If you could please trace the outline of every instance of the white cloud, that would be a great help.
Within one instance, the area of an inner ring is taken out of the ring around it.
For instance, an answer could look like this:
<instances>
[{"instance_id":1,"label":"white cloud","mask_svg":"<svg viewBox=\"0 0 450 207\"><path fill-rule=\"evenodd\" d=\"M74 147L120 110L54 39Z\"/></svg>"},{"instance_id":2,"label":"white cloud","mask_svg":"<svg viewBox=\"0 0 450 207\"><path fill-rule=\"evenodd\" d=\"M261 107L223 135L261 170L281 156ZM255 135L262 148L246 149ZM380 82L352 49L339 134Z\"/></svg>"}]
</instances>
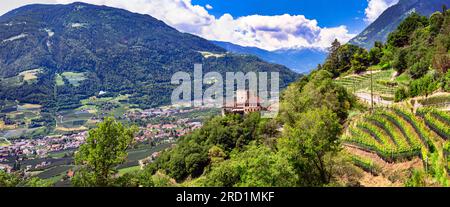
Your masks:
<instances>
[{"instance_id":1,"label":"white cloud","mask_svg":"<svg viewBox=\"0 0 450 207\"><path fill-rule=\"evenodd\" d=\"M184 32L199 34L199 28L203 26L213 24L215 17L209 14L207 10L202 6L192 4L190 0L81 0L83 2L99 5L105 5L118 8L122 8L134 12L144 14L148 14ZM75 2L80 0L55 0L59 3L68 3Z\"/></svg>"},{"instance_id":2,"label":"white cloud","mask_svg":"<svg viewBox=\"0 0 450 207\"><path fill-rule=\"evenodd\" d=\"M319 26L317 21L309 19L302 15L286 15L269 16L253 15L236 18L229 14L225 14L218 18L208 13L209 6L192 5L191 0L74 0L45 0L41 3L71 3L77 1L100 5L105 5L124 9L143 14L148 14L176 28L181 31L198 35L207 39L230 42L241 45L258 47L269 50L273 50L285 48L313 48L324 49L330 46L332 41L336 38L342 42L346 42L356 35L350 34L345 26L341 26L329 28L323 28Z\"/></svg>"},{"instance_id":3,"label":"white cloud","mask_svg":"<svg viewBox=\"0 0 450 207\"><path fill-rule=\"evenodd\" d=\"M205 7L209 10L214 9L212 8L214 7L209 4L205 5Z\"/></svg>"},{"instance_id":4,"label":"white cloud","mask_svg":"<svg viewBox=\"0 0 450 207\"><path fill-rule=\"evenodd\" d=\"M331 42L336 38L343 42L350 40L354 35L348 33L347 27L343 26L332 28L320 28L316 20L310 20L301 15L297 15L293 16L288 14L276 16L266 16L254 15L242 17L235 19L230 14L225 14L211 24L203 27L200 34L207 39L215 40L226 41L245 46L253 46L265 49L272 50L287 48L317 48L324 49L330 46Z\"/></svg>"},{"instance_id":5,"label":"white cloud","mask_svg":"<svg viewBox=\"0 0 450 207\"><path fill-rule=\"evenodd\" d=\"M11 10L19 7L24 5L36 3L54 3L57 1L55 0L1 0L0 13L0 15L2 15L7 12Z\"/></svg>"},{"instance_id":6,"label":"white cloud","mask_svg":"<svg viewBox=\"0 0 450 207\"><path fill-rule=\"evenodd\" d=\"M366 17L365 20L366 22L371 23L375 21L386 9L398 3L400 1L398 0L368 0L368 6L365 10Z\"/></svg>"}]
</instances>

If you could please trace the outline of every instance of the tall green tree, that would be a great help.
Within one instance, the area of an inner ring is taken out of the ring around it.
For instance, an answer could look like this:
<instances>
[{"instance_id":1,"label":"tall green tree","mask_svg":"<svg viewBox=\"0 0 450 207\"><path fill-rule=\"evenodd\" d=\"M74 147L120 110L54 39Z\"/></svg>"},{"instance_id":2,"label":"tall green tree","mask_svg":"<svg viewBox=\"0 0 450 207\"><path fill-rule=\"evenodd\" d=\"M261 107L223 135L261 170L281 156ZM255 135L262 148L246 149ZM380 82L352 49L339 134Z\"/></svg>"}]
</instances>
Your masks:
<instances>
[{"instance_id":1,"label":"tall green tree","mask_svg":"<svg viewBox=\"0 0 450 207\"><path fill-rule=\"evenodd\" d=\"M294 169L282 155L273 151L269 148L263 145L250 144L245 151L232 153L231 159L225 161L213 166L212 170L204 177L198 180L195 185L202 186L231 187L266 187L270 186L275 187L291 187L295 186L299 178Z\"/></svg>"},{"instance_id":2,"label":"tall green tree","mask_svg":"<svg viewBox=\"0 0 450 207\"><path fill-rule=\"evenodd\" d=\"M427 17L421 16L417 13L413 13L408 17L398 26L397 30L391 33L388 37L388 44L395 47L402 47L406 46L410 44L410 38L416 29L421 27L425 27L429 25L429 21Z\"/></svg>"},{"instance_id":3,"label":"tall green tree","mask_svg":"<svg viewBox=\"0 0 450 207\"><path fill-rule=\"evenodd\" d=\"M431 74L430 74L418 79L411 82L409 92L412 97L413 97L422 95L427 97L431 94L438 89L439 85L438 86L439 83L435 80L435 76Z\"/></svg>"},{"instance_id":4,"label":"tall green tree","mask_svg":"<svg viewBox=\"0 0 450 207\"><path fill-rule=\"evenodd\" d=\"M380 63L383 56L383 44L380 42L375 42L374 47L370 50L368 55L369 63L372 65L376 65Z\"/></svg>"},{"instance_id":5,"label":"tall green tree","mask_svg":"<svg viewBox=\"0 0 450 207\"><path fill-rule=\"evenodd\" d=\"M341 45L337 43L339 42L335 41L330 49L330 53L326 60L324 66L323 64L322 69L326 70L332 73L334 79L335 78L337 77L341 74L348 71L352 68L352 64L351 63L354 58L355 54L359 54L366 53L368 52L364 49L355 45L348 44L342 45Z\"/></svg>"},{"instance_id":6,"label":"tall green tree","mask_svg":"<svg viewBox=\"0 0 450 207\"><path fill-rule=\"evenodd\" d=\"M394 68L398 73L402 73L407 69L408 65L407 58L407 54L408 54L406 49L399 49L398 53L397 53L393 62L393 66Z\"/></svg>"},{"instance_id":7,"label":"tall green tree","mask_svg":"<svg viewBox=\"0 0 450 207\"><path fill-rule=\"evenodd\" d=\"M441 30L442 26L444 22L444 15L442 13L438 12L435 12L430 18L430 31L433 36L436 36Z\"/></svg>"},{"instance_id":8,"label":"tall green tree","mask_svg":"<svg viewBox=\"0 0 450 207\"><path fill-rule=\"evenodd\" d=\"M311 109L305 112L301 113L295 123L286 125L284 130L283 137L279 142L279 147L280 153L286 155L287 158L294 167L300 178L300 185L315 186L319 186L330 183L332 176L332 171L334 164L333 159L341 149L339 139L342 127L336 114L327 107L323 106L322 107Z\"/></svg>"},{"instance_id":9,"label":"tall green tree","mask_svg":"<svg viewBox=\"0 0 450 207\"><path fill-rule=\"evenodd\" d=\"M281 103L279 120L286 124L291 124L298 120L298 115L308 110L316 108L321 106L325 106L332 110L338 116L340 120L345 120L348 114L348 110L355 104L355 97L348 93L346 89L334 83L331 73L325 70L315 71L309 78L302 79L288 87L283 94Z\"/></svg>"},{"instance_id":10,"label":"tall green tree","mask_svg":"<svg viewBox=\"0 0 450 207\"><path fill-rule=\"evenodd\" d=\"M127 154L127 150L131 145L133 141L134 135L137 131L136 127L126 127L113 118L106 118L103 122L98 125L96 129L90 130L85 144L83 144L75 155L75 160L77 165L83 165L82 169L76 172L76 176L72 179L74 186L84 186L88 187L93 186L103 187L112 185L112 178L117 172L114 167L126 161Z\"/></svg>"},{"instance_id":11,"label":"tall green tree","mask_svg":"<svg viewBox=\"0 0 450 207\"><path fill-rule=\"evenodd\" d=\"M370 64L369 58L369 54L364 50L359 53L356 53L351 61L351 70L357 73L359 73L363 72L367 70Z\"/></svg>"}]
</instances>

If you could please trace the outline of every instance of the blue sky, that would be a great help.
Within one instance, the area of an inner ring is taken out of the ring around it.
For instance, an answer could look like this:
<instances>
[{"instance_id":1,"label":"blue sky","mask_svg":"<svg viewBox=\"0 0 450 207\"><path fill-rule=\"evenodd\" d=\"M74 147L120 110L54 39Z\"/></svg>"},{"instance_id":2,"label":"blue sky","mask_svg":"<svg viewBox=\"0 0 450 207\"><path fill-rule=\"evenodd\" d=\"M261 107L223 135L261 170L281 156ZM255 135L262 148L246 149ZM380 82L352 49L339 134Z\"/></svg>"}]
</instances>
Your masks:
<instances>
[{"instance_id":1,"label":"blue sky","mask_svg":"<svg viewBox=\"0 0 450 207\"><path fill-rule=\"evenodd\" d=\"M0 14L21 6L32 3L59 4L67 4L77 1L120 8L139 13L150 15L181 31L197 35L210 40L225 41L244 46L258 47L267 50L313 48L324 50L330 46L331 42L337 39L343 43L347 42L363 30L366 26L372 22L388 7L395 4L400 0L13 0L1 0Z\"/></svg>"},{"instance_id":2,"label":"blue sky","mask_svg":"<svg viewBox=\"0 0 450 207\"><path fill-rule=\"evenodd\" d=\"M209 12L218 18L227 12L234 16L238 17L256 14L265 15L279 15L283 14L300 15L304 15L309 19L317 19L320 27L334 27L342 25L346 25L351 33L360 33L368 24L364 21L365 15L365 10L368 6L368 2L364 0L192 0L193 4L205 5L210 4L213 8Z\"/></svg>"}]
</instances>

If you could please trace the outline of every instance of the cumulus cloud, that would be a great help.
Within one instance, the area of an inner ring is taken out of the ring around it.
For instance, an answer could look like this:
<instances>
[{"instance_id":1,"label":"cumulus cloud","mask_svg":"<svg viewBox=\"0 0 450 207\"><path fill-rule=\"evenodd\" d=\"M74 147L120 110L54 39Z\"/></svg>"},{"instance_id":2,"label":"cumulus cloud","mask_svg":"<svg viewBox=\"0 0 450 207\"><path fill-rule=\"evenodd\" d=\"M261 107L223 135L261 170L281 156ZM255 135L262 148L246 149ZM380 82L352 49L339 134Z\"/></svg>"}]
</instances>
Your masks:
<instances>
[{"instance_id":1,"label":"cumulus cloud","mask_svg":"<svg viewBox=\"0 0 450 207\"><path fill-rule=\"evenodd\" d=\"M350 34L345 26L341 26L329 28L324 28L319 26L317 20L309 19L302 15L291 15L287 14L274 16L250 15L236 18L229 14L225 14L220 17L213 16L207 11L213 7L206 5L207 6L194 5L191 0L74 0L43 0L49 3L70 3L78 1L99 5L103 5L120 8L143 14L148 14L183 32L191 33L210 40L224 41L245 46L252 46L270 50L274 50L286 48L313 48L324 49L330 46L333 40L337 39L342 42L346 42L356 35Z\"/></svg>"},{"instance_id":2,"label":"cumulus cloud","mask_svg":"<svg viewBox=\"0 0 450 207\"><path fill-rule=\"evenodd\" d=\"M324 49L330 46L331 42L336 38L343 42L350 40L354 35L350 34L345 26L330 28L320 28L316 20L310 20L301 15L291 15L267 16L255 15L240 17L236 19L229 14L225 14L208 26L202 27L201 34L204 38L215 40L226 41L245 46L253 46L269 50L273 50L285 48L315 48Z\"/></svg>"},{"instance_id":3,"label":"cumulus cloud","mask_svg":"<svg viewBox=\"0 0 450 207\"><path fill-rule=\"evenodd\" d=\"M386 9L398 3L400 1L398 0L368 0L368 6L365 10L366 17L365 20L366 22L371 23L375 21Z\"/></svg>"},{"instance_id":4,"label":"cumulus cloud","mask_svg":"<svg viewBox=\"0 0 450 207\"><path fill-rule=\"evenodd\" d=\"M122 8L134 12L144 14L148 14L182 31L197 34L198 32L198 28L202 26L211 24L214 20L214 16L210 15L206 9L202 6L192 4L190 0L81 0L83 2L99 5L104 5L118 8ZM80 0L55 0L59 3L65 4L80 1Z\"/></svg>"},{"instance_id":5,"label":"cumulus cloud","mask_svg":"<svg viewBox=\"0 0 450 207\"><path fill-rule=\"evenodd\" d=\"M209 4L205 5L205 7L209 10L214 9L212 8L214 7Z\"/></svg>"}]
</instances>

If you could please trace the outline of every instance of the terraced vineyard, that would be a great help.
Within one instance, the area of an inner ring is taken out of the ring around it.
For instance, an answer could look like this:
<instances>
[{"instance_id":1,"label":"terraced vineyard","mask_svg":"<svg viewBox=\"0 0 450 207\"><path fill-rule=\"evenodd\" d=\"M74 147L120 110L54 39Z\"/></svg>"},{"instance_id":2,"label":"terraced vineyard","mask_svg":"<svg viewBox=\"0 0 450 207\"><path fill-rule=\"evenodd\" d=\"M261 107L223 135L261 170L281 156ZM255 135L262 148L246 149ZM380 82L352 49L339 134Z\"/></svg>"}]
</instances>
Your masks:
<instances>
[{"instance_id":1,"label":"terraced vineyard","mask_svg":"<svg viewBox=\"0 0 450 207\"><path fill-rule=\"evenodd\" d=\"M446 93L443 93L445 94L433 96L420 100L419 101L420 104L427 107L437 107L439 108L444 107L449 104L450 104L450 94Z\"/></svg>"},{"instance_id":2,"label":"terraced vineyard","mask_svg":"<svg viewBox=\"0 0 450 207\"><path fill-rule=\"evenodd\" d=\"M372 114L367 114L351 124L343 137L344 143L354 146L366 151L377 154L379 157L388 162L395 162L422 156L422 152L435 151L435 147L431 139L431 135L423 122L412 114L406 111L399 109L386 109L377 111Z\"/></svg>"},{"instance_id":3,"label":"terraced vineyard","mask_svg":"<svg viewBox=\"0 0 450 207\"><path fill-rule=\"evenodd\" d=\"M388 97L392 98L394 96L397 85L395 82L390 81L393 75L394 70L386 70L384 71L374 71L372 75L373 75L373 89L375 93L381 96ZM363 75L352 75L337 79L335 83L342 85L350 91L355 93L358 92L365 92L370 91L371 72Z\"/></svg>"},{"instance_id":4,"label":"terraced vineyard","mask_svg":"<svg viewBox=\"0 0 450 207\"><path fill-rule=\"evenodd\" d=\"M365 170L366 171L371 173L375 175L379 174L381 170L381 167L376 164L373 160L366 158L365 158L358 156L352 156L351 158L353 163L357 166Z\"/></svg>"},{"instance_id":5,"label":"terraced vineyard","mask_svg":"<svg viewBox=\"0 0 450 207\"><path fill-rule=\"evenodd\" d=\"M431 129L442 138L447 140L450 139L450 114L445 112L434 109L430 109L424 108L426 109L422 109L417 112L419 116L423 117L427 126Z\"/></svg>"}]
</instances>

